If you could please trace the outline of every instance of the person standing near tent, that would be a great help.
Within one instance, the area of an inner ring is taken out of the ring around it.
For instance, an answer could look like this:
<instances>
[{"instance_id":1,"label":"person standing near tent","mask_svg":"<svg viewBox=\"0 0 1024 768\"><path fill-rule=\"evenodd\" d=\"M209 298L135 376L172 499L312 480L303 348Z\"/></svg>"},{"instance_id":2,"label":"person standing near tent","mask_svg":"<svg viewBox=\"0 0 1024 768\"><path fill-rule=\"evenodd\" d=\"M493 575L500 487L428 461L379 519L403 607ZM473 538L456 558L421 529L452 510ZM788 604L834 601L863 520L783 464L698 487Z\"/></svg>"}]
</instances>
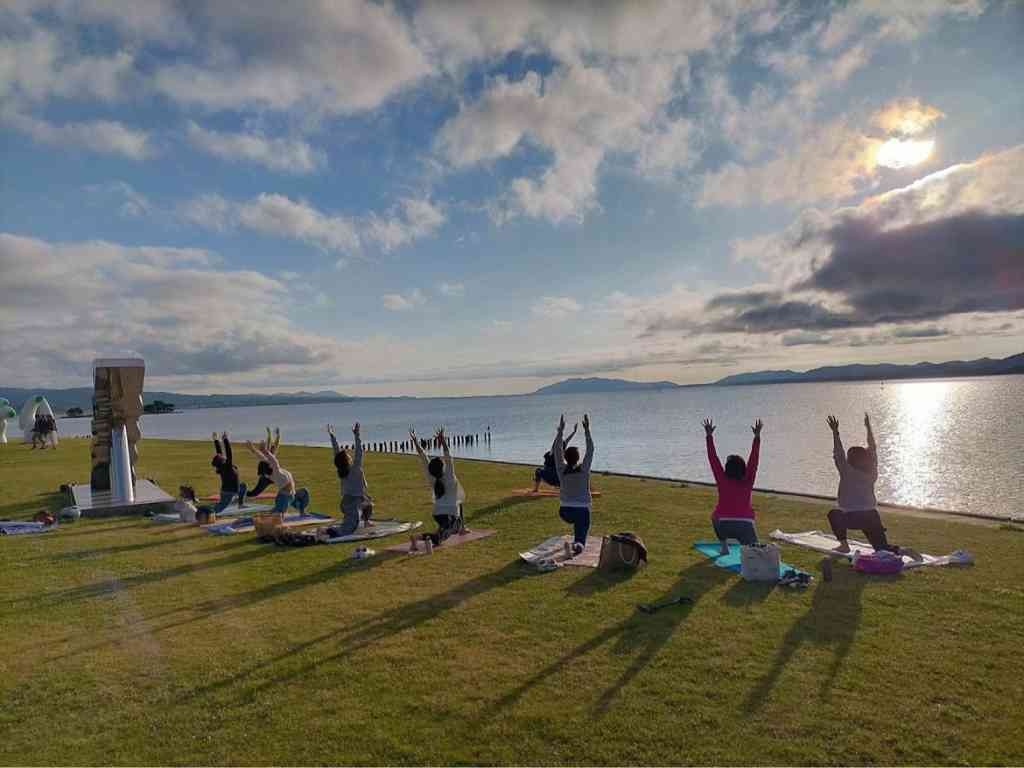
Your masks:
<instances>
[{"instance_id":1,"label":"person standing near tent","mask_svg":"<svg viewBox=\"0 0 1024 768\"><path fill-rule=\"evenodd\" d=\"M225 430L221 436L224 450L216 432L212 433L212 437L215 449L215 454L211 461L211 465L220 477L221 482L219 502L213 508L217 514L222 513L234 499L238 499L238 507L243 507L246 493L246 485L239 480L238 469L233 462L232 448L228 434Z\"/></svg>"},{"instance_id":2,"label":"person standing near tent","mask_svg":"<svg viewBox=\"0 0 1024 768\"><path fill-rule=\"evenodd\" d=\"M585 413L582 420L586 446L586 452L582 462L580 462L579 450L573 446L565 447L568 441L563 438L565 426L564 413L560 419L552 447L560 490L560 506L559 515L562 520L573 526L573 555L578 554L584 550L591 523L591 511L592 499L590 489L590 474L594 451L594 445L591 433L589 416Z\"/></svg>"},{"instance_id":3,"label":"person standing near tent","mask_svg":"<svg viewBox=\"0 0 1024 768\"><path fill-rule=\"evenodd\" d=\"M251 441L247 441L246 445L251 452L265 463L269 473L269 480L277 486L278 490L273 509L274 514L284 514L289 507L295 507L302 515L308 507L310 499L308 490L303 488L297 491L293 476L290 472L282 467L274 454L263 448L256 448Z\"/></svg>"},{"instance_id":4,"label":"person standing near tent","mask_svg":"<svg viewBox=\"0 0 1024 768\"><path fill-rule=\"evenodd\" d=\"M827 514L832 531L839 543L835 550L838 554L848 554L850 550L847 533L849 529L861 530L874 550L904 554L916 559L921 556L913 550L889 544L878 510L874 487L879 475L878 468L877 448L869 416L866 412L864 422L866 433L867 448L860 446L852 446L845 451L840 435L838 419L833 415L828 415L827 422L833 436L833 459L839 474L839 485L837 493L837 506Z\"/></svg>"},{"instance_id":5,"label":"person standing near tent","mask_svg":"<svg viewBox=\"0 0 1024 768\"><path fill-rule=\"evenodd\" d=\"M553 452L550 450L544 454L544 462L543 466L535 469L534 478L535 483L533 491L535 493L539 492L541 482L544 482L554 487L559 487L560 485ZM578 429L578 422L570 434L563 442L563 450L569 446Z\"/></svg>"},{"instance_id":6,"label":"person standing near tent","mask_svg":"<svg viewBox=\"0 0 1024 768\"><path fill-rule=\"evenodd\" d=\"M444 458L437 457L429 458L412 428L409 433L421 461L433 494L433 517L439 529L434 533L423 534L421 538L429 540L435 547L456 532L466 532L463 515L464 490L455 473L455 469L443 428L437 430L434 440L442 448ZM412 540L413 548L417 537L413 536Z\"/></svg>"},{"instance_id":7,"label":"person standing near tent","mask_svg":"<svg viewBox=\"0 0 1024 768\"><path fill-rule=\"evenodd\" d=\"M754 435L749 456L746 462L739 455L728 455L724 469L718 456L713 437L715 427L711 419L704 419L703 426L705 431L707 454L718 491L718 501L712 515L712 524L720 545L720 552L724 555L729 553L728 539L735 539L745 546L758 543L754 512L751 505L751 497L759 462L760 436L763 424L758 418L751 428Z\"/></svg>"},{"instance_id":8,"label":"person standing near tent","mask_svg":"<svg viewBox=\"0 0 1024 768\"><path fill-rule=\"evenodd\" d=\"M334 462L340 482L342 495L340 507L343 517L339 532L334 535L345 536L355 533L361 520L368 526L374 525L371 519L373 508L372 500L367 491L367 484L363 470L364 450L360 433L360 426L358 422L353 426L354 446L354 453L351 460L347 450L340 447L337 441L333 425L328 424L326 428L334 451Z\"/></svg>"}]
</instances>

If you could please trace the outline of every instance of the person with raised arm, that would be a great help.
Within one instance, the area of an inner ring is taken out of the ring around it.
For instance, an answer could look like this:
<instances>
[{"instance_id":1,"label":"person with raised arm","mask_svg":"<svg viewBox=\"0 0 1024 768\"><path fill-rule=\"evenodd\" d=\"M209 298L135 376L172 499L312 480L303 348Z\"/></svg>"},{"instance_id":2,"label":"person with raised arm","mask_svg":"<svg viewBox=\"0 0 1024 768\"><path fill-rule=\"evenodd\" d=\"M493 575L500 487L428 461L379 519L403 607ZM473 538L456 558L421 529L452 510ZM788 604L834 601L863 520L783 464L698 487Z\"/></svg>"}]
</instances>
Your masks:
<instances>
[{"instance_id":1,"label":"person with raised arm","mask_svg":"<svg viewBox=\"0 0 1024 768\"><path fill-rule=\"evenodd\" d=\"M852 446L845 451L841 438L838 419L833 415L828 415L827 422L833 436L833 459L839 474L839 482L836 507L827 514L832 531L839 543L835 550L839 554L849 554L848 529L861 530L874 550L903 554L918 558L916 551L889 544L878 510L874 487L879 475L877 449L869 415L865 413L864 422L866 433L867 448L860 446Z\"/></svg>"},{"instance_id":2,"label":"person with raised arm","mask_svg":"<svg viewBox=\"0 0 1024 768\"><path fill-rule=\"evenodd\" d=\"M534 478L535 483L532 493L538 493L540 489L540 485L542 481L554 487L560 487L560 482L555 464L554 452L550 450L544 454L544 462L543 466L535 469ZM576 434L578 429L578 423L575 423L572 431L569 435L563 442L563 452L569 445Z\"/></svg>"},{"instance_id":3,"label":"person with raised arm","mask_svg":"<svg viewBox=\"0 0 1024 768\"><path fill-rule=\"evenodd\" d=\"M437 546L453 534L459 532L467 532L464 523L462 506L465 499L465 493L455 473L455 469L443 428L438 428L434 440L442 449L444 458L437 457L429 458L414 430L410 429L409 435L421 461L433 494L433 517L439 528L435 533L422 534L419 538L429 540L433 546ZM411 540L412 548L415 549L417 536L413 536Z\"/></svg>"},{"instance_id":4,"label":"person with raised arm","mask_svg":"<svg viewBox=\"0 0 1024 768\"><path fill-rule=\"evenodd\" d=\"M371 519L373 508L372 500L369 495L363 468L364 450L358 421L352 428L354 439L354 451L351 459L347 450L340 447L337 441L333 425L328 424L326 428L331 440L334 456L334 462L341 486L342 497L340 504L342 515L342 522L336 535L345 536L355 533L361 520L366 526L374 525Z\"/></svg>"},{"instance_id":5,"label":"person with raised arm","mask_svg":"<svg viewBox=\"0 0 1024 768\"><path fill-rule=\"evenodd\" d=\"M758 543L755 521L755 513L751 504L751 497L759 463L760 439L763 423L758 418L751 427L754 436L747 462L738 455L728 455L724 468L719 459L713 437L715 426L709 418L703 421L708 459L715 480L718 493L718 500L711 519L715 534L720 544L720 553L724 555L729 553L728 539L734 539L745 546Z\"/></svg>"},{"instance_id":6,"label":"person with raised arm","mask_svg":"<svg viewBox=\"0 0 1024 768\"><path fill-rule=\"evenodd\" d=\"M594 451L594 445L590 428L589 416L585 413L582 420L586 446L586 453L581 463L579 451L575 446L567 446L567 442L564 438L565 418L563 413L560 419L552 448L560 490L560 503L559 516L565 522L573 526L573 555L579 554L585 547L591 523L591 511L592 499L590 489L590 474Z\"/></svg>"},{"instance_id":7,"label":"person with raised arm","mask_svg":"<svg viewBox=\"0 0 1024 768\"><path fill-rule=\"evenodd\" d=\"M265 464L269 472L266 476L270 482L276 485L278 490L274 504L273 513L283 515L289 507L294 507L302 514L308 508L310 497L307 489L303 488L297 491L293 475L281 466L275 454L265 447L256 448L251 441L247 441L246 445L251 452Z\"/></svg>"},{"instance_id":8,"label":"person with raised arm","mask_svg":"<svg viewBox=\"0 0 1024 768\"><path fill-rule=\"evenodd\" d=\"M233 462L232 448L228 434L225 430L221 435L219 440L216 432L212 433L215 454L211 461L211 465L220 477L221 483L219 500L213 509L218 514L222 513L237 497L239 508L243 506L247 490L246 485L239 480L238 469Z\"/></svg>"}]
</instances>

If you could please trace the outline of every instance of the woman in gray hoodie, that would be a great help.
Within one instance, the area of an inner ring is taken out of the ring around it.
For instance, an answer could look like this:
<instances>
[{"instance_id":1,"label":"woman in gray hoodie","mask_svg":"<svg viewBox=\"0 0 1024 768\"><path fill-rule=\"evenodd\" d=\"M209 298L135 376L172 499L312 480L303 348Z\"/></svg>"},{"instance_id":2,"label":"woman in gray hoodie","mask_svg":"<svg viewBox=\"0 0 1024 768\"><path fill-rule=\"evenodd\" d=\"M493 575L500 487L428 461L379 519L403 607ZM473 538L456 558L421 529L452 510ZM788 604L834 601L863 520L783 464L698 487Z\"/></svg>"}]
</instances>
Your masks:
<instances>
[{"instance_id":1,"label":"woman in gray hoodie","mask_svg":"<svg viewBox=\"0 0 1024 768\"><path fill-rule=\"evenodd\" d=\"M578 554L584 550L591 523L591 508L590 475L594 449L590 426L589 416L585 413L582 420L586 446L586 453L581 463L578 448L572 446L566 447L564 442L565 418L564 413L560 419L552 448L555 459L555 465L560 483L560 506L559 515L562 520L573 526L573 553Z\"/></svg>"},{"instance_id":2,"label":"woman in gray hoodie","mask_svg":"<svg viewBox=\"0 0 1024 768\"><path fill-rule=\"evenodd\" d=\"M373 507L372 500L369 496L363 466L364 451L360 433L360 426L358 422L353 426L354 446L354 456L350 459L347 450L341 448L337 441L333 425L327 425L327 431L330 437L334 454L334 462L341 486L342 497L340 507L343 517L339 532L334 535L345 536L355 533L361 520L367 526L373 525L371 518Z\"/></svg>"}]
</instances>

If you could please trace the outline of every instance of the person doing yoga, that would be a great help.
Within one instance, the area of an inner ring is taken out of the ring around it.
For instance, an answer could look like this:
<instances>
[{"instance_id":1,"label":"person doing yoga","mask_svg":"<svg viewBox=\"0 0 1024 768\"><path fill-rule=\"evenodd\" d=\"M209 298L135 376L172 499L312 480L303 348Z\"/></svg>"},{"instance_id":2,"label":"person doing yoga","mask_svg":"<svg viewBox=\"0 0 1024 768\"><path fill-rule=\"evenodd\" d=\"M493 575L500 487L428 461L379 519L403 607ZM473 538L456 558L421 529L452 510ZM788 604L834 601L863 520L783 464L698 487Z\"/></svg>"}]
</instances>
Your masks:
<instances>
[{"instance_id":1,"label":"person doing yoga","mask_svg":"<svg viewBox=\"0 0 1024 768\"><path fill-rule=\"evenodd\" d=\"M412 428L409 433L411 440L421 460L433 494L433 517L439 529L434 533L422 534L419 538L430 541L433 546L438 545L455 533L468 532L464 524L462 505L465 499L465 493L455 473L455 469L443 428L436 432L435 441L442 449L444 458L437 457L429 458ZM411 543L414 550L417 537L413 536Z\"/></svg>"},{"instance_id":2,"label":"person doing yoga","mask_svg":"<svg viewBox=\"0 0 1024 768\"><path fill-rule=\"evenodd\" d=\"M535 483L533 491L535 493L539 492L542 481L554 487L559 487L560 483L555 463L554 453L550 450L544 454L544 462L543 466L535 469L534 479ZM563 451L569 446L578 429L578 422L570 434L563 442Z\"/></svg>"},{"instance_id":3,"label":"person doing yoga","mask_svg":"<svg viewBox=\"0 0 1024 768\"><path fill-rule=\"evenodd\" d=\"M239 509L243 506L246 493L246 485L239 481L238 468L233 462L232 448L228 434L225 430L221 435L219 440L216 432L212 433L212 437L215 449L215 454L211 461L211 465L220 477L221 483L219 500L213 510L218 514L222 513L236 497Z\"/></svg>"},{"instance_id":4,"label":"person doing yoga","mask_svg":"<svg viewBox=\"0 0 1024 768\"><path fill-rule=\"evenodd\" d=\"M728 539L735 539L745 546L758 543L754 512L751 505L751 497L759 462L760 436L763 426L762 420L757 419L751 428L754 436L749 456L746 462L739 455L729 455L723 468L717 453L713 436L715 426L710 419L704 419L703 426L705 431L708 460L717 486L718 500L711 519L715 534L719 541L721 555L729 554Z\"/></svg>"},{"instance_id":5,"label":"person doing yoga","mask_svg":"<svg viewBox=\"0 0 1024 768\"><path fill-rule=\"evenodd\" d=\"M566 447L568 441L563 438L565 426L564 413L560 419L552 447L560 490L560 503L559 516L565 522L573 526L573 554L579 554L585 547L591 523L591 507L590 474L594 451L594 445L591 433L589 415L583 414L582 423L585 437L586 453L581 463L578 448L571 446Z\"/></svg>"},{"instance_id":6,"label":"person doing yoga","mask_svg":"<svg viewBox=\"0 0 1024 768\"><path fill-rule=\"evenodd\" d=\"M281 466L276 456L264 448L257 448L248 440L246 444L250 451L262 461L260 469L270 470L264 475L261 470L261 483L265 476L278 488L273 510L275 514L284 514L289 507L295 507L302 515L309 506L310 497L307 489L303 488L296 491L293 475Z\"/></svg>"},{"instance_id":7,"label":"person doing yoga","mask_svg":"<svg viewBox=\"0 0 1024 768\"><path fill-rule=\"evenodd\" d=\"M847 535L849 529L861 530L875 551L888 551L898 555L905 554L916 559L920 557L916 551L889 544L878 510L874 487L879 475L878 468L877 448L869 416L865 413L864 422L866 433L867 447L853 446L844 451L839 429L839 420L833 415L828 416L827 423L833 434L833 456L835 465L839 473L839 483L837 495L837 506L827 514L832 531L839 543L835 550L838 554L846 554L850 552Z\"/></svg>"},{"instance_id":8,"label":"person doing yoga","mask_svg":"<svg viewBox=\"0 0 1024 768\"><path fill-rule=\"evenodd\" d=\"M331 440L334 456L334 462L341 486L342 497L340 507L343 517L337 536L346 536L355 533L361 520L368 526L374 525L371 519L373 508L372 500L367 491L367 484L363 469L364 451L360 433L360 426L358 422L352 428L354 439L354 453L351 459L347 450L340 447L337 441L333 425L328 424L326 428Z\"/></svg>"}]
</instances>

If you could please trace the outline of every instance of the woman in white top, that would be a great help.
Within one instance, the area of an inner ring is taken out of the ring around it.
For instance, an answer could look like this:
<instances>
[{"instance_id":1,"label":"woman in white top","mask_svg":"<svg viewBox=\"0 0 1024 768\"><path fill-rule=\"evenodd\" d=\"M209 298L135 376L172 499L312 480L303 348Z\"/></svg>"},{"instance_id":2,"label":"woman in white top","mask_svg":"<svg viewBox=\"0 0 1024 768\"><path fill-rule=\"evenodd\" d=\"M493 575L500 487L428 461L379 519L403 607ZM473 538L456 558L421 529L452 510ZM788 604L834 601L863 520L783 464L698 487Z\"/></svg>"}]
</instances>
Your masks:
<instances>
[{"instance_id":1,"label":"woman in white top","mask_svg":"<svg viewBox=\"0 0 1024 768\"><path fill-rule=\"evenodd\" d=\"M308 507L310 499L308 490L304 488L297 491L293 476L290 472L281 466L275 454L265 447L256 448L251 441L247 441L246 445L251 452L265 463L270 471L268 479L278 487L273 510L275 514L284 514L289 507L295 507L302 515Z\"/></svg>"},{"instance_id":2,"label":"woman in white top","mask_svg":"<svg viewBox=\"0 0 1024 768\"><path fill-rule=\"evenodd\" d=\"M429 539L435 547L453 534L459 532L466 532L462 511L465 493L455 474L454 465L443 429L437 431L435 439L443 450L444 460L439 457L429 458L423 448L414 430L410 429L410 438L421 460L433 493L433 517L438 526L438 532L423 534L422 538Z\"/></svg>"}]
</instances>

